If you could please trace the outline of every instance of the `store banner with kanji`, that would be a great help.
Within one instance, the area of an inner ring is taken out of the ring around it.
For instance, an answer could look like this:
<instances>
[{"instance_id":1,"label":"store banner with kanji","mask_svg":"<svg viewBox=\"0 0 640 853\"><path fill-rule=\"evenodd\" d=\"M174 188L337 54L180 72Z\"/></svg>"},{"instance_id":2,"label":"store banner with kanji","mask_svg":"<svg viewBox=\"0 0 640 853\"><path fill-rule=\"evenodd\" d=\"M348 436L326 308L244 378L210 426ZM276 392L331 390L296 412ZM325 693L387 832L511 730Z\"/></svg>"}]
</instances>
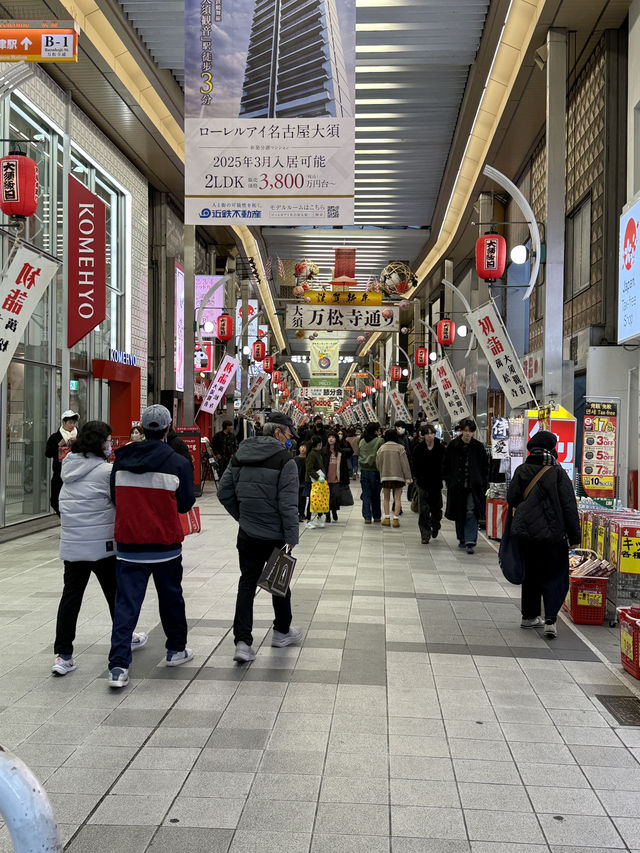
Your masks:
<instances>
[{"instance_id":1,"label":"store banner with kanji","mask_svg":"<svg viewBox=\"0 0 640 853\"><path fill-rule=\"evenodd\" d=\"M509 419L504 417L494 417L491 423L491 447L493 459L509 459Z\"/></svg>"},{"instance_id":2,"label":"store banner with kanji","mask_svg":"<svg viewBox=\"0 0 640 853\"><path fill-rule=\"evenodd\" d=\"M309 367L309 374L312 384L322 384L327 381L331 384L336 384L339 377L339 362L340 342L336 339L322 339L309 341L309 352L310 356Z\"/></svg>"},{"instance_id":3,"label":"store banner with kanji","mask_svg":"<svg viewBox=\"0 0 640 853\"><path fill-rule=\"evenodd\" d=\"M522 365L516 353L503 321L491 300L480 308L466 314L467 320L479 343L498 382L504 393L507 403L513 408L526 407L535 399Z\"/></svg>"},{"instance_id":4,"label":"store banner with kanji","mask_svg":"<svg viewBox=\"0 0 640 853\"><path fill-rule=\"evenodd\" d=\"M370 332L381 331L399 331L399 307L362 307L350 306L333 307L321 305L289 304L286 307L286 328L294 330L322 330L331 331L340 330Z\"/></svg>"},{"instance_id":5,"label":"store banner with kanji","mask_svg":"<svg viewBox=\"0 0 640 853\"><path fill-rule=\"evenodd\" d=\"M239 361L227 355L225 355L212 382L207 394L201 406L201 411L212 413L216 410L230 383L235 373L239 366Z\"/></svg>"},{"instance_id":6,"label":"store banner with kanji","mask_svg":"<svg viewBox=\"0 0 640 853\"><path fill-rule=\"evenodd\" d=\"M59 265L57 261L45 257L22 245L13 254L7 270L0 279L0 382L4 379L11 361L24 333L30 318L43 295L49 283L57 272Z\"/></svg>"},{"instance_id":7,"label":"store banner with kanji","mask_svg":"<svg viewBox=\"0 0 640 853\"><path fill-rule=\"evenodd\" d=\"M450 416L452 423L456 423L464 417L472 417L468 404L459 386L453 369L447 357L445 356L433 364L432 373L444 404Z\"/></svg>"},{"instance_id":8,"label":"store banner with kanji","mask_svg":"<svg viewBox=\"0 0 640 853\"><path fill-rule=\"evenodd\" d=\"M271 375L264 373L260 373L254 380L248 393L239 410L239 414L242 415L246 414L254 405L262 389L268 384Z\"/></svg>"},{"instance_id":9,"label":"store banner with kanji","mask_svg":"<svg viewBox=\"0 0 640 853\"><path fill-rule=\"evenodd\" d=\"M365 291L361 292L350 291L344 292L325 290L307 290L304 295L305 303L315 305L338 305L371 306L380 306L382 303L382 293L369 292Z\"/></svg>"},{"instance_id":10,"label":"store banner with kanji","mask_svg":"<svg viewBox=\"0 0 640 853\"><path fill-rule=\"evenodd\" d=\"M337 400L342 398L345 392L343 387L327 388L314 387L302 386L304 387L297 388L295 392L297 397L300 399L323 398L332 398Z\"/></svg>"},{"instance_id":11,"label":"store banner with kanji","mask_svg":"<svg viewBox=\"0 0 640 853\"><path fill-rule=\"evenodd\" d=\"M396 420L401 420L410 423L412 419L408 410L405 404L403 395L399 392L397 388L391 388L388 395L395 412Z\"/></svg>"},{"instance_id":12,"label":"store banner with kanji","mask_svg":"<svg viewBox=\"0 0 640 853\"><path fill-rule=\"evenodd\" d=\"M581 477L584 490L589 497L614 499L616 495L616 471L618 412L617 402L602 400L596 401L587 399L585 405L585 413L583 421L583 447Z\"/></svg>"},{"instance_id":13,"label":"store banner with kanji","mask_svg":"<svg viewBox=\"0 0 640 853\"><path fill-rule=\"evenodd\" d=\"M376 422L377 418L373 408L368 399L363 402L363 407L366 415L369 422Z\"/></svg>"},{"instance_id":14,"label":"store banner with kanji","mask_svg":"<svg viewBox=\"0 0 640 853\"><path fill-rule=\"evenodd\" d=\"M224 218L228 224L261 225L336 225L353 223L354 207L355 98L355 0L314 1L303 9L298 3L259 3L254 0L185 0L185 224L213 224Z\"/></svg>"},{"instance_id":15,"label":"store banner with kanji","mask_svg":"<svg viewBox=\"0 0 640 853\"><path fill-rule=\"evenodd\" d=\"M430 422L434 422L440 419L438 411L429 394L426 382L422 377L416 377L409 382L409 385L412 389L420 406Z\"/></svg>"}]
</instances>

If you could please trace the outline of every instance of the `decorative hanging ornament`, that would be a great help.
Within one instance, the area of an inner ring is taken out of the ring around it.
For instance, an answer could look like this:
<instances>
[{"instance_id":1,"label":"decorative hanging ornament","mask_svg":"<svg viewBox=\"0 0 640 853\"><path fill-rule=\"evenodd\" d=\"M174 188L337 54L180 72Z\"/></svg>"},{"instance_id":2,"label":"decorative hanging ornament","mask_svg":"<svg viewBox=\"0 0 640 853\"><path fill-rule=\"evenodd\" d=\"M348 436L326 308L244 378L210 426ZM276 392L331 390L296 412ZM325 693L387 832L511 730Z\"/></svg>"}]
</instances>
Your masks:
<instances>
[{"instance_id":1,"label":"decorative hanging ornament","mask_svg":"<svg viewBox=\"0 0 640 853\"><path fill-rule=\"evenodd\" d=\"M362 399L362 395L363 396L361 391L357 391L356 394L356 400L359 401Z\"/></svg>"},{"instance_id":2,"label":"decorative hanging ornament","mask_svg":"<svg viewBox=\"0 0 640 853\"><path fill-rule=\"evenodd\" d=\"M408 332L408 327L404 326L405 327L402 327L400 331L401 331L402 334L407 334Z\"/></svg>"},{"instance_id":3,"label":"decorative hanging ornament","mask_svg":"<svg viewBox=\"0 0 640 853\"><path fill-rule=\"evenodd\" d=\"M444 319L439 321L436 328L438 341L441 346L448 346L452 345L455 339L455 322L449 319Z\"/></svg>"},{"instance_id":4,"label":"decorative hanging ornament","mask_svg":"<svg viewBox=\"0 0 640 853\"><path fill-rule=\"evenodd\" d=\"M428 362L428 350L424 347L417 347L414 354L415 362L416 366L422 368L427 366Z\"/></svg>"},{"instance_id":5,"label":"decorative hanging ornament","mask_svg":"<svg viewBox=\"0 0 640 853\"><path fill-rule=\"evenodd\" d=\"M391 367L391 379L395 381L399 381L402 377L402 369L399 365L395 365Z\"/></svg>"},{"instance_id":6,"label":"decorative hanging ornament","mask_svg":"<svg viewBox=\"0 0 640 853\"><path fill-rule=\"evenodd\" d=\"M476 263L476 271L479 277L487 281L494 281L501 278L504 274L506 262L506 241L501 235L494 233L488 233L478 238L476 245L475 257Z\"/></svg>"},{"instance_id":7,"label":"decorative hanging ornament","mask_svg":"<svg viewBox=\"0 0 640 853\"><path fill-rule=\"evenodd\" d=\"M263 361L266 355L266 346L262 340L258 340L253 343L252 349L252 353L254 361L258 362Z\"/></svg>"},{"instance_id":8,"label":"decorative hanging ornament","mask_svg":"<svg viewBox=\"0 0 640 853\"><path fill-rule=\"evenodd\" d=\"M222 342L226 342L232 339L233 335L233 330L234 324L233 317L227 314L222 314L217 318L216 325L216 337Z\"/></svg>"},{"instance_id":9,"label":"decorative hanging ornament","mask_svg":"<svg viewBox=\"0 0 640 853\"><path fill-rule=\"evenodd\" d=\"M380 378L376 378L375 380L374 378L374 388L377 392L378 391L382 390L383 384L382 386L382 381Z\"/></svg>"},{"instance_id":10,"label":"decorative hanging ornament","mask_svg":"<svg viewBox=\"0 0 640 853\"><path fill-rule=\"evenodd\" d=\"M39 180L39 171L36 162L21 152L16 152L0 159L0 209L5 215L22 219L33 216L37 209L40 189Z\"/></svg>"},{"instance_id":11,"label":"decorative hanging ornament","mask_svg":"<svg viewBox=\"0 0 640 853\"><path fill-rule=\"evenodd\" d=\"M370 385L365 385L364 387L364 391L365 395L370 396L372 392L372 389Z\"/></svg>"},{"instance_id":12,"label":"decorative hanging ornament","mask_svg":"<svg viewBox=\"0 0 640 853\"><path fill-rule=\"evenodd\" d=\"M285 387L282 391L282 397L285 399L289 397L290 393L289 389Z\"/></svg>"},{"instance_id":13,"label":"decorative hanging ornament","mask_svg":"<svg viewBox=\"0 0 640 853\"><path fill-rule=\"evenodd\" d=\"M301 297L303 296L305 291L301 285L296 285L293 289L293 294L297 297Z\"/></svg>"},{"instance_id":14,"label":"decorative hanging ornament","mask_svg":"<svg viewBox=\"0 0 640 853\"><path fill-rule=\"evenodd\" d=\"M273 371L271 375L271 380L274 385L276 385L282 381L282 375L281 371Z\"/></svg>"},{"instance_id":15,"label":"decorative hanging ornament","mask_svg":"<svg viewBox=\"0 0 640 853\"><path fill-rule=\"evenodd\" d=\"M417 284L417 278L410 268L406 263L399 261L393 261L386 266L382 271L380 275L380 286L382 291L385 295L390 297L403 295L409 292L411 288Z\"/></svg>"},{"instance_id":16,"label":"decorative hanging ornament","mask_svg":"<svg viewBox=\"0 0 640 853\"><path fill-rule=\"evenodd\" d=\"M412 303L408 300L402 300L399 304L399 308L402 310L408 310L412 307Z\"/></svg>"},{"instance_id":17,"label":"decorative hanging ornament","mask_svg":"<svg viewBox=\"0 0 640 853\"><path fill-rule=\"evenodd\" d=\"M365 338L364 335L361 335L357 337L357 342L360 343L360 344L365 342Z\"/></svg>"},{"instance_id":18,"label":"decorative hanging ornament","mask_svg":"<svg viewBox=\"0 0 640 853\"><path fill-rule=\"evenodd\" d=\"M263 370L267 373L271 373L273 370L274 364L272 356L264 356L262 363Z\"/></svg>"}]
</instances>

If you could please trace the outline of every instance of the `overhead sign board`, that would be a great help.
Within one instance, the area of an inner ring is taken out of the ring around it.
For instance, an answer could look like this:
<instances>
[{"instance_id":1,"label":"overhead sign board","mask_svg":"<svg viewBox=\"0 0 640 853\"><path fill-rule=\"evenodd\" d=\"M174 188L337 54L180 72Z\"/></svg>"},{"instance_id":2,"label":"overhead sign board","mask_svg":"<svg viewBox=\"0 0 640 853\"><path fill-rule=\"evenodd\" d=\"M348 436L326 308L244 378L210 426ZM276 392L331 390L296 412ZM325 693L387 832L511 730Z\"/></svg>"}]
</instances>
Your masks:
<instances>
[{"instance_id":1,"label":"overhead sign board","mask_svg":"<svg viewBox=\"0 0 640 853\"><path fill-rule=\"evenodd\" d=\"M296 330L301 329L333 331L337 330L356 331L399 331L399 307L386 307L328 306L320 305L316 306L304 304L287 304L286 309L286 328Z\"/></svg>"},{"instance_id":2,"label":"overhead sign board","mask_svg":"<svg viewBox=\"0 0 640 853\"><path fill-rule=\"evenodd\" d=\"M0 61L16 62L20 61L33 62L77 62L79 26L72 20L34 20L0 19Z\"/></svg>"},{"instance_id":3,"label":"overhead sign board","mask_svg":"<svg viewBox=\"0 0 640 853\"><path fill-rule=\"evenodd\" d=\"M618 324L618 343L620 344L640 336L640 261L637 243L640 230L640 200L620 217L619 248Z\"/></svg>"}]
</instances>

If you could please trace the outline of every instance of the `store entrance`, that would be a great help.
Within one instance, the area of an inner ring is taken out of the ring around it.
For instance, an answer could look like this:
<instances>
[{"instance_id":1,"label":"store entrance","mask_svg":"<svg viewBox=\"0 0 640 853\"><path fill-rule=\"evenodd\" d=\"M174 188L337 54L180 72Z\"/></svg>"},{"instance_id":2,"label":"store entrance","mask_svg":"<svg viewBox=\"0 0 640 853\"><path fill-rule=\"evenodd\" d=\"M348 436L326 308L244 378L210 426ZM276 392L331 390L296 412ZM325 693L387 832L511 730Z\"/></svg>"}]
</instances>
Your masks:
<instances>
[{"instance_id":1,"label":"store entrance","mask_svg":"<svg viewBox=\"0 0 640 853\"><path fill-rule=\"evenodd\" d=\"M109 410L108 419L112 429L113 438L121 438L128 437L132 422L138 421L140 417L140 394L141 372L139 367L121 364L106 360L93 359L92 366L94 378L108 381L109 388Z\"/></svg>"}]
</instances>

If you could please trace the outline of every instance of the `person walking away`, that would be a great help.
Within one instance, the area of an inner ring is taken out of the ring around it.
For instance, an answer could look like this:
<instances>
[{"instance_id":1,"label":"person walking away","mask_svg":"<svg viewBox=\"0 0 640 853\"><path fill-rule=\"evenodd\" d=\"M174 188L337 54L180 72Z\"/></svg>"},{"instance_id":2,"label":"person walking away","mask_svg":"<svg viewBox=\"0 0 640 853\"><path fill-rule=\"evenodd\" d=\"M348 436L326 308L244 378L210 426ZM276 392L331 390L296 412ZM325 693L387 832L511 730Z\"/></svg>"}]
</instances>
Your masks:
<instances>
[{"instance_id":1,"label":"person walking away","mask_svg":"<svg viewBox=\"0 0 640 853\"><path fill-rule=\"evenodd\" d=\"M324 458L322 452L323 441L322 437L319 433L315 433L312 437L306 463L306 477L305 481L309 486L309 492L310 494L313 483L321 479L318 472L322 472L322 477L326 478L327 471ZM306 528L313 529L317 527L325 527L325 521L321 513L312 513Z\"/></svg>"},{"instance_id":2,"label":"person walking away","mask_svg":"<svg viewBox=\"0 0 640 853\"><path fill-rule=\"evenodd\" d=\"M255 660L256 652L252 647L253 605L257 584L265 564L275 548L292 548L299 542L298 511L298 471L295 461L285 446L285 441L297 437L292 420L281 412L271 412L263 428L263 436L244 439L219 483L218 498L226 510L239 524L237 547L239 556L240 574L233 627L235 647L234 662L249 662ZM272 647L284 647L301 641L302 630L292 625L291 594L289 589L285 597L272 596L274 614Z\"/></svg>"},{"instance_id":3,"label":"person walking away","mask_svg":"<svg viewBox=\"0 0 640 853\"><path fill-rule=\"evenodd\" d=\"M238 445L236 437L233 430L233 422L229 420L223 420L221 430L214 434L212 441L212 447L221 474L223 473L237 449Z\"/></svg>"},{"instance_id":4,"label":"person walking away","mask_svg":"<svg viewBox=\"0 0 640 853\"><path fill-rule=\"evenodd\" d=\"M484 514L484 505L488 479L488 460L484 445L473 437L476 430L476 423L470 418L465 418L459 424L460 434L450 442L445 453L443 465L443 473L447 486L447 501L445 517L455 522L459 548L466 549L468 554L473 554L477 543L478 521Z\"/></svg>"},{"instance_id":5,"label":"person walking away","mask_svg":"<svg viewBox=\"0 0 640 853\"><path fill-rule=\"evenodd\" d=\"M364 430L363 436L359 443L360 482L362 495L362 512L365 525L380 521L382 513L380 499L381 482L376 462L376 453L385 441L381 436L381 428L379 423L373 422L367 424Z\"/></svg>"},{"instance_id":6,"label":"person walking away","mask_svg":"<svg viewBox=\"0 0 640 853\"><path fill-rule=\"evenodd\" d=\"M180 438L173 425L171 425L168 432L166 441L169 447L188 461L193 471L193 459L189 450L188 446L184 440Z\"/></svg>"},{"instance_id":7,"label":"person walking away","mask_svg":"<svg viewBox=\"0 0 640 853\"><path fill-rule=\"evenodd\" d=\"M557 615L569 589L569 547L579 547L581 536L576 500L572 484L564 469L557 462L557 438L552 432L540 430L527 443L529 454L525 462L516 469L507 492L508 512L515 511L510 534L518 539L525 569L521 592L521 628L544 627L544 635L549 638L557 637ZM544 604L544 621L541 616L541 598Z\"/></svg>"},{"instance_id":8,"label":"person walking away","mask_svg":"<svg viewBox=\"0 0 640 853\"><path fill-rule=\"evenodd\" d=\"M408 459L411 460L411 446L410 437L407 432L407 424L403 421L397 421L394 428L399 438L399 442L404 448Z\"/></svg>"},{"instance_id":9,"label":"person walking away","mask_svg":"<svg viewBox=\"0 0 640 853\"><path fill-rule=\"evenodd\" d=\"M418 523L421 535L422 544L428 544L431 538L436 538L440 529L440 524L442 516L442 471L444 456L444 449L441 442L436 436L436 430L432 425L424 424L420 428L421 439L414 446L411 461L411 467L418 491L419 509Z\"/></svg>"},{"instance_id":10,"label":"person walking away","mask_svg":"<svg viewBox=\"0 0 640 853\"><path fill-rule=\"evenodd\" d=\"M55 660L52 669L54 676L63 676L77 669L73 656L73 644L76 634L77 622L86 587L93 571L100 585L113 620L116 591L116 561L114 541L115 508L110 495L110 477L112 466L106 461L111 454L111 426L101 421L89 421L80 429L68 455L62 461L62 486L59 497L61 525L59 558L64 561L64 586L58 609L54 647ZM147 635L141 632L131 634L131 650L140 648L147 643Z\"/></svg>"},{"instance_id":11,"label":"person walking away","mask_svg":"<svg viewBox=\"0 0 640 853\"><path fill-rule=\"evenodd\" d=\"M166 636L166 665L173 667L191 660L195 654L187 646L187 626L182 588L182 543L184 536L178 515L189 511L194 503L193 470L185 459L170 448L166 442L172 416L164 406L156 404L144 410L141 421L146 441L124 445L116 451L110 482L111 496L116 508L115 535L117 554L117 591L109 660L109 685L118 689L128 684L131 658L130 639L133 628L137 622L149 579L152 575L156 587L161 623Z\"/></svg>"},{"instance_id":12,"label":"person walking away","mask_svg":"<svg viewBox=\"0 0 640 853\"><path fill-rule=\"evenodd\" d=\"M307 508L307 500L309 496L310 490L306 488L306 463L309 446L307 442L300 442L298 450L298 454L295 459L298 469L299 482L298 503L298 521L303 523L306 519L310 519L310 514Z\"/></svg>"},{"instance_id":13,"label":"person walking away","mask_svg":"<svg viewBox=\"0 0 640 853\"><path fill-rule=\"evenodd\" d=\"M328 432L327 443L323 451L323 459L330 491L330 508L331 518L327 512L326 522L338 520L338 511L340 507L340 493L343 486L349 486L349 469L348 460L351 455L350 446L340 443L338 436L335 432Z\"/></svg>"},{"instance_id":14,"label":"person walking away","mask_svg":"<svg viewBox=\"0 0 640 853\"><path fill-rule=\"evenodd\" d=\"M359 460L359 449L360 437L357 435L355 427L349 427L347 431L346 440L348 443L352 450L352 455L350 461L351 474L353 479L357 479Z\"/></svg>"},{"instance_id":15,"label":"person walking away","mask_svg":"<svg viewBox=\"0 0 640 853\"><path fill-rule=\"evenodd\" d=\"M400 527L399 517L401 505L401 497L404 486L412 481L412 476L408 458L400 436L395 429L390 429L385 432L384 443L378 450L376 456L376 464L379 471L383 493L384 511L383 526L391 526L390 511L390 499L393 492L393 527Z\"/></svg>"},{"instance_id":16,"label":"person walking away","mask_svg":"<svg viewBox=\"0 0 640 853\"><path fill-rule=\"evenodd\" d=\"M62 413L60 428L48 438L45 448L45 457L53 460L52 467L52 475L50 489L50 505L59 517L59 495L62 487L61 470L62 463L77 436L77 427L80 415L70 409Z\"/></svg>"}]
</instances>

